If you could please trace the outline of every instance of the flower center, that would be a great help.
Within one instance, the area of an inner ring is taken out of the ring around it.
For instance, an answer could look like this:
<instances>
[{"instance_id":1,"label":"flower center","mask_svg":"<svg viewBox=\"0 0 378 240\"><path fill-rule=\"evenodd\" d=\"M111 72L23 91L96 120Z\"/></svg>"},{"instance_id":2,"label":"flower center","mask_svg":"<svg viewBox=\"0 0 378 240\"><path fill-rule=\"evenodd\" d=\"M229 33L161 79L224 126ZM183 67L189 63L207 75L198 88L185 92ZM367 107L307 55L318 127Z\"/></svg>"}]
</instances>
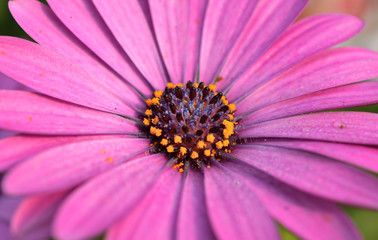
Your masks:
<instances>
[{"instance_id":1,"label":"flower center","mask_svg":"<svg viewBox=\"0 0 378 240\"><path fill-rule=\"evenodd\" d=\"M216 160L220 161L222 152L231 152L230 148L235 144L234 129L236 122L233 121L235 108L235 104L229 104L225 96L220 92L215 92L216 85L211 85L207 86L202 82L198 84L188 81L186 85L180 84L176 86L169 82L164 91L155 91L153 98L146 101L149 108L144 112L146 116L143 120L144 125L148 128L152 140L152 144L158 152L166 152L170 158L174 158L176 163L173 167L181 172L186 163L189 163L192 168L200 168L203 164L208 165L212 160Z\"/></svg>"}]
</instances>

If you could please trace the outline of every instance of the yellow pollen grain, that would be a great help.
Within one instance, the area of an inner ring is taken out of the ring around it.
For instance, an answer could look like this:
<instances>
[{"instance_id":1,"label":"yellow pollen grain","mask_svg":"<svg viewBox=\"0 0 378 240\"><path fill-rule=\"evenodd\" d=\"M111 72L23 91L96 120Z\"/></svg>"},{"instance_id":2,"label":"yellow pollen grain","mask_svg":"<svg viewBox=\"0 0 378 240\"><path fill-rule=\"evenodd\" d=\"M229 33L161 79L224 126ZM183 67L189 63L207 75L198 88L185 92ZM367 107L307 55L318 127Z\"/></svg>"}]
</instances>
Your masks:
<instances>
[{"instance_id":1,"label":"yellow pollen grain","mask_svg":"<svg viewBox=\"0 0 378 240\"><path fill-rule=\"evenodd\" d=\"M156 125L159 121L159 119L156 115L155 118L152 119L151 122Z\"/></svg>"},{"instance_id":2,"label":"yellow pollen grain","mask_svg":"<svg viewBox=\"0 0 378 240\"><path fill-rule=\"evenodd\" d=\"M150 129L150 133L153 135L157 136L157 137L161 136L162 132L162 130L154 127L151 127Z\"/></svg>"},{"instance_id":3,"label":"yellow pollen grain","mask_svg":"<svg viewBox=\"0 0 378 240\"><path fill-rule=\"evenodd\" d=\"M148 116L152 116L152 110L151 109L147 109L145 112L145 115Z\"/></svg>"},{"instance_id":4,"label":"yellow pollen grain","mask_svg":"<svg viewBox=\"0 0 378 240\"><path fill-rule=\"evenodd\" d=\"M234 119L232 118L234 118L232 114L229 114L228 116L230 121Z\"/></svg>"},{"instance_id":5,"label":"yellow pollen grain","mask_svg":"<svg viewBox=\"0 0 378 240\"><path fill-rule=\"evenodd\" d=\"M223 132L224 138L228 139L234 132L232 131L230 131L226 129L224 129Z\"/></svg>"},{"instance_id":6,"label":"yellow pollen grain","mask_svg":"<svg viewBox=\"0 0 378 240\"><path fill-rule=\"evenodd\" d=\"M223 148L223 144L222 141L218 141L216 144L217 149L222 149Z\"/></svg>"},{"instance_id":7,"label":"yellow pollen grain","mask_svg":"<svg viewBox=\"0 0 378 240\"><path fill-rule=\"evenodd\" d=\"M171 145L170 145L166 148L168 153L170 153L174 152L174 147Z\"/></svg>"},{"instance_id":8,"label":"yellow pollen grain","mask_svg":"<svg viewBox=\"0 0 378 240\"><path fill-rule=\"evenodd\" d=\"M179 136L175 136L174 141L176 143L182 143L182 138Z\"/></svg>"},{"instance_id":9,"label":"yellow pollen grain","mask_svg":"<svg viewBox=\"0 0 378 240\"><path fill-rule=\"evenodd\" d=\"M185 86L181 83L180 83L176 86L183 87Z\"/></svg>"},{"instance_id":10,"label":"yellow pollen grain","mask_svg":"<svg viewBox=\"0 0 378 240\"><path fill-rule=\"evenodd\" d=\"M177 169L183 166L185 164L181 162L182 163L180 163L173 165L173 169Z\"/></svg>"},{"instance_id":11,"label":"yellow pollen grain","mask_svg":"<svg viewBox=\"0 0 378 240\"><path fill-rule=\"evenodd\" d=\"M206 138L207 141L211 143L213 143L215 139L214 135L212 134L208 134Z\"/></svg>"},{"instance_id":12,"label":"yellow pollen grain","mask_svg":"<svg viewBox=\"0 0 378 240\"><path fill-rule=\"evenodd\" d=\"M184 171L181 167L179 170L180 173L183 173Z\"/></svg>"},{"instance_id":13,"label":"yellow pollen grain","mask_svg":"<svg viewBox=\"0 0 378 240\"><path fill-rule=\"evenodd\" d=\"M204 150L205 157L206 156L210 156L211 155L211 151L208 149Z\"/></svg>"},{"instance_id":14,"label":"yellow pollen grain","mask_svg":"<svg viewBox=\"0 0 378 240\"><path fill-rule=\"evenodd\" d=\"M216 89L216 85L214 84L209 84L209 86L208 86L211 91L215 91Z\"/></svg>"},{"instance_id":15,"label":"yellow pollen grain","mask_svg":"<svg viewBox=\"0 0 378 240\"><path fill-rule=\"evenodd\" d=\"M221 99L224 105L228 105L228 101L227 101L225 96L221 96L223 97Z\"/></svg>"},{"instance_id":16,"label":"yellow pollen grain","mask_svg":"<svg viewBox=\"0 0 378 240\"><path fill-rule=\"evenodd\" d=\"M106 157L106 162L114 162L114 159L112 157L108 157L107 159Z\"/></svg>"},{"instance_id":17,"label":"yellow pollen grain","mask_svg":"<svg viewBox=\"0 0 378 240\"><path fill-rule=\"evenodd\" d=\"M193 160L194 159L198 158L199 155L198 154L196 151L193 151L190 156Z\"/></svg>"},{"instance_id":18,"label":"yellow pollen grain","mask_svg":"<svg viewBox=\"0 0 378 240\"><path fill-rule=\"evenodd\" d=\"M235 104L229 104L228 106L231 112L235 111L236 107L235 108Z\"/></svg>"},{"instance_id":19,"label":"yellow pollen grain","mask_svg":"<svg viewBox=\"0 0 378 240\"><path fill-rule=\"evenodd\" d=\"M152 104L152 100L150 99L148 99L145 101L148 106L151 106Z\"/></svg>"},{"instance_id":20,"label":"yellow pollen grain","mask_svg":"<svg viewBox=\"0 0 378 240\"><path fill-rule=\"evenodd\" d=\"M151 101L153 105L157 105L161 103L160 102L159 98L153 98Z\"/></svg>"},{"instance_id":21,"label":"yellow pollen grain","mask_svg":"<svg viewBox=\"0 0 378 240\"><path fill-rule=\"evenodd\" d=\"M28 120L31 121L32 121L32 117L28 117Z\"/></svg>"},{"instance_id":22,"label":"yellow pollen grain","mask_svg":"<svg viewBox=\"0 0 378 240\"><path fill-rule=\"evenodd\" d=\"M173 83L169 82L168 84L167 82L167 87L171 89L176 87L175 86Z\"/></svg>"},{"instance_id":23,"label":"yellow pollen grain","mask_svg":"<svg viewBox=\"0 0 378 240\"><path fill-rule=\"evenodd\" d=\"M5 55L5 52L1 52L1 54Z\"/></svg>"},{"instance_id":24,"label":"yellow pollen grain","mask_svg":"<svg viewBox=\"0 0 378 240\"><path fill-rule=\"evenodd\" d=\"M215 156L216 152L216 150L214 149L212 149L211 156Z\"/></svg>"},{"instance_id":25,"label":"yellow pollen grain","mask_svg":"<svg viewBox=\"0 0 378 240\"><path fill-rule=\"evenodd\" d=\"M155 91L154 94L156 98L161 98L161 97L163 93L163 91Z\"/></svg>"},{"instance_id":26,"label":"yellow pollen grain","mask_svg":"<svg viewBox=\"0 0 378 240\"><path fill-rule=\"evenodd\" d=\"M164 139L161 140L160 143L162 146L167 146L169 142L168 141L168 140L164 138Z\"/></svg>"},{"instance_id":27,"label":"yellow pollen grain","mask_svg":"<svg viewBox=\"0 0 378 240\"><path fill-rule=\"evenodd\" d=\"M197 89L199 85L198 83L194 83L194 85Z\"/></svg>"},{"instance_id":28,"label":"yellow pollen grain","mask_svg":"<svg viewBox=\"0 0 378 240\"><path fill-rule=\"evenodd\" d=\"M149 126L150 124L149 120L146 118L144 118L143 123L145 126Z\"/></svg>"},{"instance_id":29,"label":"yellow pollen grain","mask_svg":"<svg viewBox=\"0 0 378 240\"><path fill-rule=\"evenodd\" d=\"M106 152L106 150L101 150L101 152L100 150L101 154L105 154Z\"/></svg>"},{"instance_id":30,"label":"yellow pollen grain","mask_svg":"<svg viewBox=\"0 0 378 240\"><path fill-rule=\"evenodd\" d=\"M229 140L224 140L223 142L223 146L226 147L230 146L229 145Z\"/></svg>"},{"instance_id":31,"label":"yellow pollen grain","mask_svg":"<svg viewBox=\"0 0 378 240\"><path fill-rule=\"evenodd\" d=\"M204 141L200 141L197 143L197 147L200 149L204 148L205 146L205 142Z\"/></svg>"},{"instance_id":32,"label":"yellow pollen grain","mask_svg":"<svg viewBox=\"0 0 378 240\"><path fill-rule=\"evenodd\" d=\"M180 147L180 152L183 156L184 155L187 153L187 149L184 147Z\"/></svg>"}]
</instances>

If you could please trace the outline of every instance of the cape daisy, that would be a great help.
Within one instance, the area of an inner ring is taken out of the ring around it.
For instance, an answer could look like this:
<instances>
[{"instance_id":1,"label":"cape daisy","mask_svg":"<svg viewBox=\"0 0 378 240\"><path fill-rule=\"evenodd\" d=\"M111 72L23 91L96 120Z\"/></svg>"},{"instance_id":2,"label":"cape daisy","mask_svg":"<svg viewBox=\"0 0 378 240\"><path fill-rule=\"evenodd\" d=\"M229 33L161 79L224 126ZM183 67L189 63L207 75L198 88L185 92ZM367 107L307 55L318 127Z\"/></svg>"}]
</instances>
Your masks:
<instances>
[{"instance_id":1,"label":"cape daisy","mask_svg":"<svg viewBox=\"0 0 378 240\"><path fill-rule=\"evenodd\" d=\"M364 23L352 16L333 14L310 17L293 24L296 17L306 5L306 0L228 0L156 1L48 0L49 7L34 0L15 0L9 2L11 12L21 26L37 43L10 37L0 37L0 72L40 93L5 90L0 92L0 128L23 133L0 141L0 168L4 170L16 165L5 177L2 187L7 194L26 196L12 221L12 231L17 235L25 235L28 223L43 222L45 227L51 225L52 235L60 239L87 239L106 231L106 239L278 239L279 235L274 220L306 239L357 239L361 236L351 221L336 204L348 204L378 210L378 179L360 168L377 173L378 118L376 114L360 112L323 112L327 110L378 103L378 82L359 82L378 76L378 55L372 51L356 48L329 48L348 39L361 30Z\"/></svg>"}]
</instances>

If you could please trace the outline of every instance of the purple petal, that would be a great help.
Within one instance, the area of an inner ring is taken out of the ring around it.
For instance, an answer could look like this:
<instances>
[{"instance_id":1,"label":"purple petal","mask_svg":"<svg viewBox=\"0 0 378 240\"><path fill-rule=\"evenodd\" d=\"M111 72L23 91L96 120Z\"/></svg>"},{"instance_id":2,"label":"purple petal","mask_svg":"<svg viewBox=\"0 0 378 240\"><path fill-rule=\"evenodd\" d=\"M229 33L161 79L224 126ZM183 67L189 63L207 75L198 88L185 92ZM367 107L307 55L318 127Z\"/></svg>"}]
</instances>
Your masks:
<instances>
[{"instance_id":1,"label":"purple petal","mask_svg":"<svg viewBox=\"0 0 378 240\"><path fill-rule=\"evenodd\" d=\"M21 90L26 89L26 87L15 81L9 78L0 72L0 90Z\"/></svg>"},{"instance_id":2,"label":"purple petal","mask_svg":"<svg viewBox=\"0 0 378 240\"><path fill-rule=\"evenodd\" d=\"M175 239L175 232L177 213L179 206L179 201L182 188L182 176L176 169L168 168L159 178L155 184L142 200L130 213L126 218L111 228L106 238L108 240L131 239L158 239L171 240Z\"/></svg>"},{"instance_id":3,"label":"purple petal","mask_svg":"<svg viewBox=\"0 0 378 240\"><path fill-rule=\"evenodd\" d=\"M8 223L0 220L0 235L2 240L15 240L11 235L9 225Z\"/></svg>"},{"instance_id":4,"label":"purple petal","mask_svg":"<svg viewBox=\"0 0 378 240\"><path fill-rule=\"evenodd\" d=\"M18 197L10 197L1 195L0 198L0 220L5 221L10 221L14 213L18 207L22 200L22 198Z\"/></svg>"},{"instance_id":5,"label":"purple petal","mask_svg":"<svg viewBox=\"0 0 378 240\"><path fill-rule=\"evenodd\" d=\"M270 120L290 116L306 113L320 111L353 107L375 104L378 104L378 82L365 82L356 84L338 87L324 90L305 95L274 104L254 112L243 119L243 124L251 124ZM246 108L238 109L238 114L242 114L248 112Z\"/></svg>"},{"instance_id":6,"label":"purple petal","mask_svg":"<svg viewBox=\"0 0 378 240\"><path fill-rule=\"evenodd\" d=\"M50 149L39 154L31 158L12 169L6 176L4 180L3 187L8 194L17 195L32 194L50 192L69 188L118 165L141 153L148 151L150 141L148 139L128 138L120 137L110 139L98 139L79 142L68 144Z\"/></svg>"},{"instance_id":7,"label":"purple petal","mask_svg":"<svg viewBox=\"0 0 378 240\"><path fill-rule=\"evenodd\" d=\"M334 49L320 53L295 66L283 74L263 85L238 104L238 109L254 111L271 104L310 93L338 86L368 79L374 78L378 76L378 54L370 50L355 48L341 48Z\"/></svg>"},{"instance_id":8,"label":"purple petal","mask_svg":"<svg viewBox=\"0 0 378 240\"><path fill-rule=\"evenodd\" d=\"M271 147L255 145L242 145L234 149L233 153L237 158L266 173L278 179L303 191L342 203L378 209L378 178L358 169L336 161L314 154L283 148Z\"/></svg>"},{"instance_id":9,"label":"purple petal","mask_svg":"<svg viewBox=\"0 0 378 240\"><path fill-rule=\"evenodd\" d=\"M156 154L123 164L95 178L79 188L73 193L68 198L58 212L53 228L53 235L58 238L65 239L84 239L92 237L102 232L115 222L119 220L132 210L137 203L141 200L144 195L152 186L162 171L163 167L166 163L165 155Z\"/></svg>"},{"instance_id":10,"label":"purple petal","mask_svg":"<svg viewBox=\"0 0 378 240\"><path fill-rule=\"evenodd\" d=\"M229 172L225 168L213 166L205 169L205 182L206 200L209 216L214 230L218 239L232 239L236 236L246 239L279 239L279 235L275 224L266 211L260 201L250 188Z\"/></svg>"},{"instance_id":11,"label":"purple petal","mask_svg":"<svg viewBox=\"0 0 378 240\"><path fill-rule=\"evenodd\" d=\"M207 84L212 82L217 76L223 65L226 58L242 32L251 16L256 6L256 0L209 0L204 23L200 57L200 80Z\"/></svg>"},{"instance_id":12,"label":"purple petal","mask_svg":"<svg viewBox=\"0 0 378 240\"><path fill-rule=\"evenodd\" d=\"M125 79L127 80L143 93L147 95L151 94L151 89L148 83L135 67L130 58L126 55L117 41L114 37L97 11L91 0L74 1L68 0L48 0L49 5L57 16L67 27L70 31L98 56L110 66Z\"/></svg>"},{"instance_id":13,"label":"purple petal","mask_svg":"<svg viewBox=\"0 0 378 240\"><path fill-rule=\"evenodd\" d=\"M218 88L223 89L229 85L252 65L271 45L295 19L305 6L309 0L296 0L292 1L280 0L271 0L269 1L259 1L257 4L256 9L232 50L228 59L220 74L222 76L223 80L218 83Z\"/></svg>"},{"instance_id":14,"label":"purple petal","mask_svg":"<svg viewBox=\"0 0 378 240\"><path fill-rule=\"evenodd\" d=\"M300 237L304 239L318 239L327 240L342 239L346 240L361 239L360 235L357 228L344 212L335 204L297 190L251 167L246 167L244 164L236 164L229 161L224 163L226 168L232 171L247 184L256 194L262 202L272 217L286 227L295 233Z\"/></svg>"},{"instance_id":15,"label":"purple petal","mask_svg":"<svg viewBox=\"0 0 378 240\"><path fill-rule=\"evenodd\" d=\"M288 29L273 45L247 72L242 75L232 87L227 97L233 103L236 99L240 99L261 85L297 64L301 61L313 55L348 39L353 36L361 30L363 26L363 22L355 17L346 15L336 14L330 14L311 17L298 22Z\"/></svg>"},{"instance_id":16,"label":"purple petal","mask_svg":"<svg viewBox=\"0 0 378 240\"><path fill-rule=\"evenodd\" d=\"M143 5L137 0L128 0L127 2L115 0L101 1L93 0L94 4L115 37L141 73L146 77L155 89L163 89L165 86L167 81L163 65L160 59L159 52L155 43L153 33L150 28L148 21L144 13Z\"/></svg>"},{"instance_id":17,"label":"purple petal","mask_svg":"<svg viewBox=\"0 0 378 240\"><path fill-rule=\"evenodd\" d=\"M139 129L130 121L118 116L69 104L36 94L27 92L17 91L9 91L5 90L0 92L0 116L0 127L5 129L30 133L62 135L77 134L104 134L119 133L132 134L139 133Z\"/></svg>"},{"instance_id":18,"label":"purple petal","mask_svg":"<svg viewBox=\"0 0 378 240\"><path fill-rule=\"evenodd\" d=\"M378 145L378 114L362 112L325 112L323 113L316 113L290 117L278 119L266 122L254 124L245 127L241 126L243 129L237 130L239 131L238 136L242 138L271 137L293 138L308 139L331 141L351 143Z\"/></svg>"}]
</instances>

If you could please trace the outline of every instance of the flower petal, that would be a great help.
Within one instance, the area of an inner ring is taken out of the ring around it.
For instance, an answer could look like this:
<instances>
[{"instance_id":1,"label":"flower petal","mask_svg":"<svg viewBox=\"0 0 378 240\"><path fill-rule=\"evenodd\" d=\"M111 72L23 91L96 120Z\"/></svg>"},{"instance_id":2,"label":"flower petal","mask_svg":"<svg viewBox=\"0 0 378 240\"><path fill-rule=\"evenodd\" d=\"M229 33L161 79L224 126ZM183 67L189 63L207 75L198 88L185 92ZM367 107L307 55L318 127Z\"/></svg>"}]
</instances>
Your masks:
<instances>
[{"instance_id":1,"label":"flower petal","mask_svg":"<svg viewBox=\"0 0 378 240\"><path fill-rule=\"evenodd\" d=\"M126 55L97 11L91 0L74 1L70 0L48 0L47 2L57 16L78 39L79 39L98 56L134 86L146 95L151 94L151 89L149 84L136 68L130 58Z\"/></svg>"},{"instance_id":2,"label":"flower petal","mask_svg":"<svg viewBox=\"0 0 378 240\"><path fill-rule=\"evenodd\" d=\"M347 204L371 208L378 209L378 178L354 167L310 153L282 148L253 145L241 145L233 150L233 158L237 158L266 173L278 179L303 191L342 203Z\"/></svg>"},{"instance_id":3,"label":"flower petal","mask_svg":"<svg viewBox=\"0 0 378 240\"><path fill-rule=\"evenodd\" d=\"M243 100L238 105L238 109L245 109L253 111L274 103L314 92L342 85L378 77L378 53L369 50L356 48L339 48L320 53L302 62L276 78L263 85Z\"/></svg>"},{"instance_id":4,"label":"flower petal","mask_svg":"<svg viewBox=\"0 0 378 240\"><path fill-rule=\"evenodd\" d=\"M312 112L329 110L354 107L374 104L378 104L378 82L365 82L356 84L338 87L324 90L301 96L277 103L261 109L243 118L243 124L249 124L256 123L289 116ZM242 114L246 112L246 108L238 109L238 114Z\"/></svg>"},{"instance_id":5,"label":"flower petal","mask_svg":"<svg viewBox=\"0 0 378 240\"><path fill-rule=\"evenodd\" d=\"M9 77L29 87L47 95L84 106L128 116L134 117L138 114L121 100L109 86L104 85L95 79L79 66L75 65L66 58L50 50L32 42L21 39L10 37L0 37L0 71Z\"/></svg>"},{"instance_id":6,"label":"flower petal","mask_svg":"<svg viewBox=\"0 0 378 240\"><path fill-rule=\"evenodd\" d=\"M171 240L175 239L177 219L177 215L182 187L182 174L178 173L176 169L168 168L159 178L155 184L138 205L123 220L112 227L106 237L107 240L132 239L158 239Z\"/></svg>"},{"instance_id":7,"label":"flower petal","mask_svg":"<svg viewBox=\"0 0 378 240\"><path fill-rule=\"evenodd\" d=\"M147 191L151 188L158 177L161 173L166 163L165 155L156 154L123 164L95 178L79 188L73 193L68 198L59 210L53 225L53 235L59 239L84 239L92 237L100 233L132 210L135 205L139 202Z\"/></svg>"},{"instance_id":8,"label":"flower petal","mask_svg":"<svg viewBox=\"0 0 378 240\"><path fill-rule=\"evenodd\" d=\"M201 45L200 62L200 80L207 84L212 82L216 78L222 67L226 58L242 32L251 16L256 6L256 0L209 0L206 13L203 29L203 33Z\"/></svg>"},{"instance_id":9,"label":"flower petal","mask_svg":"<svg viewBox=\"0 0 378 240\"><path fill-rule=\"evenodd\" d=\"M141 1L135 0L128 0L127 2L115 0L102 1L94 0L92 1L115 37L141 73L146 77L155 89L164 89L167 81L165 74L164 67L161 61L157 47L155 43L153 34L146 17L144 13L145 7Z\"/></svg>"},{"instance_id":10,"label":"flower petal","mask_svg":"<svg viewBox=\"0 0 378 240\"><path fill-rule=\"evenodd\" d=\"M143 106L140 95L135 92L131 87L127 85L114 73L106 66L82 43L64 26L54 14L51 9L41 2L34 0L16 0L9 2L9 7L12 15L23 29L30 36L40 44L66 57L71 61L79 65L100 82L114 90L116 94L124 100L124 102L131 106L136 105ZM150 89L147 93L151 93Z\"/></svg>"},{"instance_id":11,"label":"flower petal","mask_svg":"<svg viewBox=\"0 0 378 240\"><path fill-rule=\"evenodd\" d=\"M350 143L378 145L378 127L377 123L378 119L378 114L362 112L325 112L323 113L316 113L297 116L278 119L266 122L249 125L244 129L240 129L238 136L242 138L273 137L310 139Z\"/></svg>"},{"instance_id":12,"label":"flower petal","mask_svg":"<svg viewBox=\"0 0 378 240\"><path fill-rule=\"evenodd\" d=\"M14 239L11 235L9 227L9 224L7 222L0 220L0 236L2 236L2 240L14 240Z\"/></svg>"},{"instance_id":13,"label":"flower petal","mask_svg":"<svg viewBox=\"0 0 378 240\"><path fill-rule=\"evenodd\" d=\"M16 131L31 133L56 135L105 134L117 133L132 134L139 133L139 129L130 121L118 116L69 104L33 93L18 91L9 91L5 90L0 92L0 113L2 117L0 119L0 128Z\"/></svg>"},{"instance_id":14,"label":"flower petal","mask_svg":"<svg viewBox=\"0 0 378 240\"><path fill-rule=\"evenodd\" d=\"M3 183L3 188L8 194L17 195L31 194L53 192L74 186L86 180L118 165L137 155L142 153L148 150L150 141L148 139L126 138L120 137L110 139L97 139L73 143L59 146L43 152L31 158L12 169L6 176Z\"/></svg>"},{"instance_id":15,"label":"flower petal","mask_svg":"<svg viewBox=\"0 0 378 240\"><path fill-rule=\"evenodd\" d=\"M205 182L206 200L209 216L213 227L218 239L232 239L236 236L241 239L279 239L277 228L260 201L247 185L246 185L224 168L220 166L215 166L205 169Z\"/></svg>"},{"instance_id":16,"label":"flower petal","mask_svg":"<svg viewBox=\"0 0 378 240\"><path fill-rule=\"evenodd\" d=\"M22 200L22 198L18 197L12 197L1 195L0 198L0 221L10 221L14 213L18 207Z\"/></svg>"},{"instance_id":17,"label":"flower petal","mask_svg":"<svg viewBox=\"0 0 378 240\"><path fill-rule=\"evenodd\" d=\"M313 55L348 39L353 36L361 30L363 26L363 22L359 19L353 16L338 14L330 14L326 15L320 15L308 18L298 22L288 29L273 45L251 68L238 79L232 87L227 96L228 100L233 102L238 99L242 98L264 83L275 77L301 61Z\"/></svg>"},{"instance_id":18,"label":"flower petal","mask_svg":"<svg viewBox=\"0 0 378 240\"><path fill-rule=\"evenodd\" d=\"M296 0L292 1L280 0L271 0L269 1L259 1L257 4L256 9L232 50L220 74L220 76L224 79L216 86L221 89L224 89L231 84L234 79L238 77L250 67L271 45L287 28L295 19L307 4L308 0Z\"/></svg>"}]
</instances>

